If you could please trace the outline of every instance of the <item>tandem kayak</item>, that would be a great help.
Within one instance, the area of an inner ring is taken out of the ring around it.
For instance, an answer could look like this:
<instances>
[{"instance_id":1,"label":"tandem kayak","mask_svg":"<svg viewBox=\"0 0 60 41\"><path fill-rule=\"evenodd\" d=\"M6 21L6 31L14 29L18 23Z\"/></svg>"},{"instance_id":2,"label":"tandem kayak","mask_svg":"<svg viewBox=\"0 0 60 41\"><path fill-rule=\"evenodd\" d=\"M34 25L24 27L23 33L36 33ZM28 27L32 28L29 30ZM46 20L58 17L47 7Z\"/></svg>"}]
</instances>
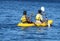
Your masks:
<instances>
[{"instance_id":1,"label":"tandem kayak","mask_svg":"<svg viewBox=\"0 0 60 41\"><path fill-rule=\"evenodd\" d=\"M17 24L17 26L22 27L27 27L36 26L45 27L49 24L52 25L53 21L54 20L48 20L47 24L46 22L44 22L40 24L28 23L21 23L21 22Z\"/></svg>"}]
</instances>

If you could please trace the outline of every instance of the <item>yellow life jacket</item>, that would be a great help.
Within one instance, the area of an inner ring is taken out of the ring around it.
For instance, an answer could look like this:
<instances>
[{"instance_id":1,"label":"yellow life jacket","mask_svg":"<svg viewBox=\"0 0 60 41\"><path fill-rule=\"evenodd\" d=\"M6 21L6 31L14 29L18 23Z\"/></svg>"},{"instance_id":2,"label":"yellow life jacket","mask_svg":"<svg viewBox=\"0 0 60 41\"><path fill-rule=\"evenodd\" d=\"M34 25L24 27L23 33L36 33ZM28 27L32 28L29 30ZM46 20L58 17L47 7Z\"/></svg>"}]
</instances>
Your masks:
<instances>
[{"instance_id":1,"label":"yellow life jacket","mask_svg":"<svg viewBox=\"0 0 60 41\"><path fill-rule=\"evenodd\" d=\"M21 19L22 22L26 22L27 21L26 16L27 15L23 15Z\"/></svg>"},{"instance_id":2,"label":"yellow life jacket","mask_svg":"<svg viewBox=\"0 0 60 41\"><path fill-rule=\"evenodd\" d=\"M41 14L37 14L36 16L36 20L41 21L39 20L43 20L43 18Z\"/></svg>"}]
</instances>

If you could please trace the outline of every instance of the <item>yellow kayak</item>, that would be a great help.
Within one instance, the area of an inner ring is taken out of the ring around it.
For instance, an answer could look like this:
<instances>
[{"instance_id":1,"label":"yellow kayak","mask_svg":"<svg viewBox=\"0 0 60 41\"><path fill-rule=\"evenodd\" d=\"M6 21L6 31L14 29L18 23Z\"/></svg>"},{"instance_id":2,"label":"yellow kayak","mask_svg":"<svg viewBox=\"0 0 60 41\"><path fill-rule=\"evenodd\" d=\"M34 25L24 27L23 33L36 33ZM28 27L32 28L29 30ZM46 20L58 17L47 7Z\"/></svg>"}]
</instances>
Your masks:
<instances>
[{"instance_id":1,"label":"yellow kayak","mask_svg":"<svg viewBox=\"0 0 60 41\"><path fill-rule=\"evenodd\" d=\"M47 24L46 22L44 22L40 24L36 24L36 25L33 23L19 23L16 25L22 27L26 27L37 26L44 27L48 25L48 24L52 25L53 21L54 20L48 20Z\"/></svg>"}]
</instances>

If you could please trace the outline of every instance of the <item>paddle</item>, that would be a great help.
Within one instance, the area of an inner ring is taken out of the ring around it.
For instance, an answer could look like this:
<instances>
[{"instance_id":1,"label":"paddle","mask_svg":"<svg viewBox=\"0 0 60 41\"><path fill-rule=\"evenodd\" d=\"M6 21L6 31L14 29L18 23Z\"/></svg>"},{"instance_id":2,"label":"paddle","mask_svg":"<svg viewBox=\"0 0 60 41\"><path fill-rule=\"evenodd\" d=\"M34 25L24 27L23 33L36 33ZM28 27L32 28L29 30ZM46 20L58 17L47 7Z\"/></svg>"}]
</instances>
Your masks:
<instances>
[{"instance_id":1,"label":"paddle","mask_svg":"<svg viewBox=\"0 0 60 41\"><path fill-rule=\"evenodd\" d=\"M29 18L30 21L31 17L35 14L32 12ZM35 23L36 22L31 22L35 24L33 25L37 26Z\"/></svg>"},{"instance_id":2,"label":"paddle","mask_svg":"<svg viewBox=\"0 0 60 41\"><path fill-rule=\"evenodd\" d=\"M32 12L30 16L30 20L31 18L34 14L33 12Z\"/></svg>"},{"instance_id":3,"label":"paddle","mask_svg":"<svg viewBox=\"0 0 60 41\"><path fill-rule=\"evenodd\" d=\"M27 17L27 22L30 23L34 23L31 21L30 20L33 15L33 13L31 13L31 15Z\"/></svg>"},{"instance_id":4,"label":"paddle","mask_svg":"<svg viewBox=\"0 0 60 41\"><path fill-rule=\"evenodd\" d=\"M48 18L46 17L45 8L42 5L41 10L43 15L45 16L45 21ZM47 23L49 28L50 27L50 24L49 23ZM47 21L48 22L48 21Z\"/></svg>"}]
</instances>

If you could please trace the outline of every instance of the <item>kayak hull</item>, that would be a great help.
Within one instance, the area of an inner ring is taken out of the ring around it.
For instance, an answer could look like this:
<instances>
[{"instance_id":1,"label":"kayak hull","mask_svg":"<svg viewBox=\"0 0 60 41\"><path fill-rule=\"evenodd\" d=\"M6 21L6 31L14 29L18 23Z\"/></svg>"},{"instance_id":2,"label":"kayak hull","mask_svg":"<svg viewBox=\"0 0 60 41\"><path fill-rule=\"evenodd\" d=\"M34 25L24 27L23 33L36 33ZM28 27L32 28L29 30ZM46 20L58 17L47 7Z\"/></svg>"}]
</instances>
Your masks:
<instances>
[{"instance_id":1,"label":"kayak hull","mask_svg":"<svg viewBox=\"0 0 60 41\"><path fill-rule=\"evenodd\" d=\"M54 20L48 20L48 22L44 22L40 24L36 24L37 26L44 27L48 26L48 24L52 25L53 21Z\"/></svg>"},{"instance_id":2,"label":"kayak hull","mask_svg":"<svg viewBox=\"0 0 60 41\"><path fill-rule=\"evenodd\" d=\"M27 27L36 26L45 27L49 24L52 25L53 21L54 20L48 20L47 24L46 22L40 23L42 24L39 24L35 23L37 24L31 23L18 23L17 26L22 27Z\"/></svg>"},{"instance_id":3,"label":"kayak hull","mask_svg":"<svg viewBox=\"0 0 60 41\"><path fill-rule=\"evenodd\" d=\"M17 27L18 26L25 27L34 26L34 24L32 23L18 23Z\"/></svg>"}]
</instances>

